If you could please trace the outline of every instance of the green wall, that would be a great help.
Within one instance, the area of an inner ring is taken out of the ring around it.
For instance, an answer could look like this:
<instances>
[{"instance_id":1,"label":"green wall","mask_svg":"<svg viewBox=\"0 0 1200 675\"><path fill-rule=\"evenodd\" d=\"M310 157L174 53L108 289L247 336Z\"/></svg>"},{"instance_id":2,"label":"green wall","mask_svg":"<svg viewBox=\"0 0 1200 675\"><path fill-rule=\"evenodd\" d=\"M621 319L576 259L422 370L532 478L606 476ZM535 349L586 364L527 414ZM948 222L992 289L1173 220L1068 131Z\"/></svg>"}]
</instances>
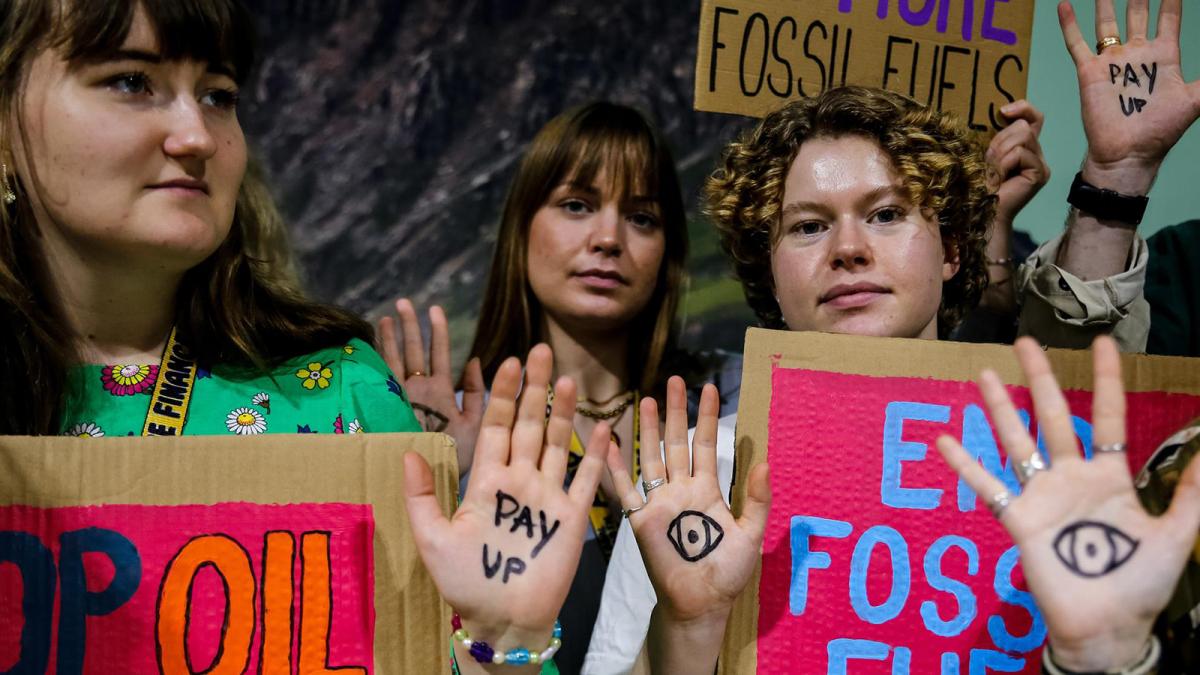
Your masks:
<instances>
[{"instance_id":1,"label":"green wall","mask_svg":"<svg viewBox=\"0 0 1200 675\"><path fill-rule=\"evenodd\" d=\"M1016 227L1029 231L1039 243L1061 231L1066 212L1065 198L1085 151L1086 143L1079 115L1078 89L1073 64L1064 46L1057 18L1056 0L1037 0L1029 84L1029 99L1047 115L1041 141L1052 171L1051 181L1018 217ZM1140 231L1144 237L1165 226L1200 217L1200 123L1196 123L1167 157L1151 196L1151 203ZM1200 79L1200 1L1183 0L1182 57L1184 75L1189 81ZM1094 2L1090 0L1072 0L1084 35L1091 43L1094 33ZM1116 0L1117 12L1123 26L1126 1ZM1151 11L1156 15L1159 2L1153 1Z\"/></svg>"}]
</instances>

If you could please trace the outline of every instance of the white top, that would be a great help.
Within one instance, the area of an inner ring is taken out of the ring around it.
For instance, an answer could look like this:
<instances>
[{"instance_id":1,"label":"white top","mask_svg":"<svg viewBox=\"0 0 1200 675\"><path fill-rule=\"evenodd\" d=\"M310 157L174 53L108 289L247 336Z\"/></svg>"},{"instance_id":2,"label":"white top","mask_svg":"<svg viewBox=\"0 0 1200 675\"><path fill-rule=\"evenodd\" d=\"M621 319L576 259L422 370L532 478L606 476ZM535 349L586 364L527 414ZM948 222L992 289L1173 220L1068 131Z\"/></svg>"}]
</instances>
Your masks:
<instances>
[{"instance_id":1,"label":"white top","mask_svg":"<svg viewBox=\"0 0 1200 675\"><path fill-rule=\"evenodd\" d=\"M656 595L643 561L628 519L624 519L620 526L607 572L599 611L582 671L586 675L616 675L630 672L646 638L652 613L656 603ZM728 504L734 465L734 449L736 414L731 414L719 419L717 445L717 471L720 488ZM694 432L694 428L689 431L689 446ZM642 492L639 475L638 490Z\"/></svg>"}]
</instances>

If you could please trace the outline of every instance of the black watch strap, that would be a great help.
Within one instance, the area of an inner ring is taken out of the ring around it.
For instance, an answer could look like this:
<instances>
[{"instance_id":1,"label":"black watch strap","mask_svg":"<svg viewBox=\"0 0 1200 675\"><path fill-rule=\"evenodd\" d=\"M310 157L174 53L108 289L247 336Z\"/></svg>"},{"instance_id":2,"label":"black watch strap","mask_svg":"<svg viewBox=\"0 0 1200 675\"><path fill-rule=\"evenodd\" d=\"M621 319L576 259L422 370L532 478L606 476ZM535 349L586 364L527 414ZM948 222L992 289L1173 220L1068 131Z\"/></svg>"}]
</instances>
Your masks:
<instances>
[{"instance_id":1,"label":"black watch strap","mask_svg":"<svg viewBox=\"0 0 1200 675\"><path fill-rule=\"evenodd\" d=\"M1068 196L1068 203L1076 208L1102 220L1112 220L1136 226L1140 224L1144 216L1149 200L1148 196L1129 196L1108 189L1100 188L1084 181L1081 172L1076 174Z\"/></svg>"}]
</instances>

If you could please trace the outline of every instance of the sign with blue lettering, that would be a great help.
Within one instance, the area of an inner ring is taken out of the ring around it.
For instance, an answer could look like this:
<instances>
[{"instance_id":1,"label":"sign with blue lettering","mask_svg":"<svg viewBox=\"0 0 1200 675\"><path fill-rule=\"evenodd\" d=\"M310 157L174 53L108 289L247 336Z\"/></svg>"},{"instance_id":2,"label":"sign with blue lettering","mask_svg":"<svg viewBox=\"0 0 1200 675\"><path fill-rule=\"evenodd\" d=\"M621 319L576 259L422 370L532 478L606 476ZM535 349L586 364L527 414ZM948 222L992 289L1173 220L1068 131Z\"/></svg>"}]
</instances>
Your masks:
<instances>
[{"instance_id":1,"label":"sign with blue lettering","mask_svg":"<svg viewBox=\"0 0 1200 675\"><path fill-rule=\"evenodd\" d=\"M934 447L935 437L949 432L1016 495L1020 489L1011 464L995 438L972 377L985 365L999 370L1031 430L1038 429L1011 353L1006 347L752 330L748 336L738 426L738 474L765 457L770 462L773 499L760 573L735 611L722 664L725 672L791 672L865 675L1038 673L1046 629L1032 595L1026 590L1017 550L984 503L942 460ZM1129 460L1136 470L1162 441L1200 413L1200 383L1186 381L1178 360L1128 357ZM1072 410L1080 446L1091 449L1090 353L1051 352Z\"/></svg>"}]
</instances>

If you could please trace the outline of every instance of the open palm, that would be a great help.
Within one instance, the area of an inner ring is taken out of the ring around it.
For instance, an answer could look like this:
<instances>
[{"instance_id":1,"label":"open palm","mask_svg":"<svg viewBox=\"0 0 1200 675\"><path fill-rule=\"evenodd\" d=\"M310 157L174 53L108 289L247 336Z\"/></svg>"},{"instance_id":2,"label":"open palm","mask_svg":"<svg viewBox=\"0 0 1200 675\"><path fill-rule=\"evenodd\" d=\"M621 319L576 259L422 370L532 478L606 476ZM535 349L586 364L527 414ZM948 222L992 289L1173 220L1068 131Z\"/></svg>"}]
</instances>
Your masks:
<instances>
[{"instance_id":1,"label":"open palm","mask_svg":"<svg viewBox=\"0 0 1200 675\"><path fill-rule=\"evenodd\" d=\"M671 619L686 621L714 613L726 612L747 584L759 558L769 503L769 489L765 464L754 468L749 478L749 496L742 517L735 519L724 500L718 484L716 452L719 400L716 388L710 384L703 389L691 454L688 447L686 397L683 381L676 376L668 382L665 450L666 468L659 454L658 424L648 423L641 425L642 468L644 481L666 480L648 493L643 507L642 497L633 486L621 455L610 451L608 463L625 509L634 511L628 516L661 607ZM657 404L649 397L642 401L642 420L658 420Z\"/></svg>"},{"instance_id":2,"label":"open palm","mask_svg":"<svg viewBox=\"0 0 1200 675\"><path fill-rule=\"evenodd\" d=\"M419 552L444 599L471 625L514 636L527 635L547 639L572 581L580 556L589 508L603 469L603 457L610 441L606 425L598 425L568 492L563 489L575 401L575 384L565 377L558 381L548 425L546 419L547 386L553 366L550 348L540 344L529 353L522 399L516 401L521 382L521 363L513 357L501 365L493 382L492 395L484 415L467 494L450 520L442 514L432 493L432 478L425 461L415 455L406 456L406 501Z\"/></svg>"},{"instance_id":3,"label":"open palm","mask_svg":"<svg viewBox=\"0 0 1200 675\"><path fill-rule=\"evenodd\" d=\"M1064 39L1077 69L1081 100L1081 109L1090 160L1105 168L1130 163L1154 169L1200 115L1200 82L1186 83L1181 72L1179 34L1182 17L1182 0L1161 0L1157 35L1153 40L1147 37L1149 0L1129 0L1127 12L1127 35L1123 44L1108 47L1096 55L1080 31L1071 2L1064 0L1057 6ZM1120 37L1112 0L1096 0L1096 38Z\"/></svg>"},{"instance_id":4,"label":"open palm","mask_svg":"<svg viewBox=\"0 0 1200 675\"><path fill-rule=\"evenodd\" d=\"M1038 423L1046 438L1051 465L1029 475L1021 495L999 510L999 518L1020 548L1023 571L1045 620L1056 659L1073 670L1104 670L1134 662L1148 639L1155 618L1167 603L1200 530L1200 463L1194 463L1179 486L1172 506L1162 518L1149 516L1138 501L1125 456L1125 402L1116 343L1105 336L1094 344L1093 434L1096 451L1089 462L1080 455L1066 401L1039 345L1025 337L1014 347L1031 391ZM986 370L978 383L996 432L1014 463L1028 462L1039 451L996 374ZM973 460L956 440L944 435L937 445L949 464L986 500L1005 493L1004 485Z\"/></svg>"}]
</instances>

